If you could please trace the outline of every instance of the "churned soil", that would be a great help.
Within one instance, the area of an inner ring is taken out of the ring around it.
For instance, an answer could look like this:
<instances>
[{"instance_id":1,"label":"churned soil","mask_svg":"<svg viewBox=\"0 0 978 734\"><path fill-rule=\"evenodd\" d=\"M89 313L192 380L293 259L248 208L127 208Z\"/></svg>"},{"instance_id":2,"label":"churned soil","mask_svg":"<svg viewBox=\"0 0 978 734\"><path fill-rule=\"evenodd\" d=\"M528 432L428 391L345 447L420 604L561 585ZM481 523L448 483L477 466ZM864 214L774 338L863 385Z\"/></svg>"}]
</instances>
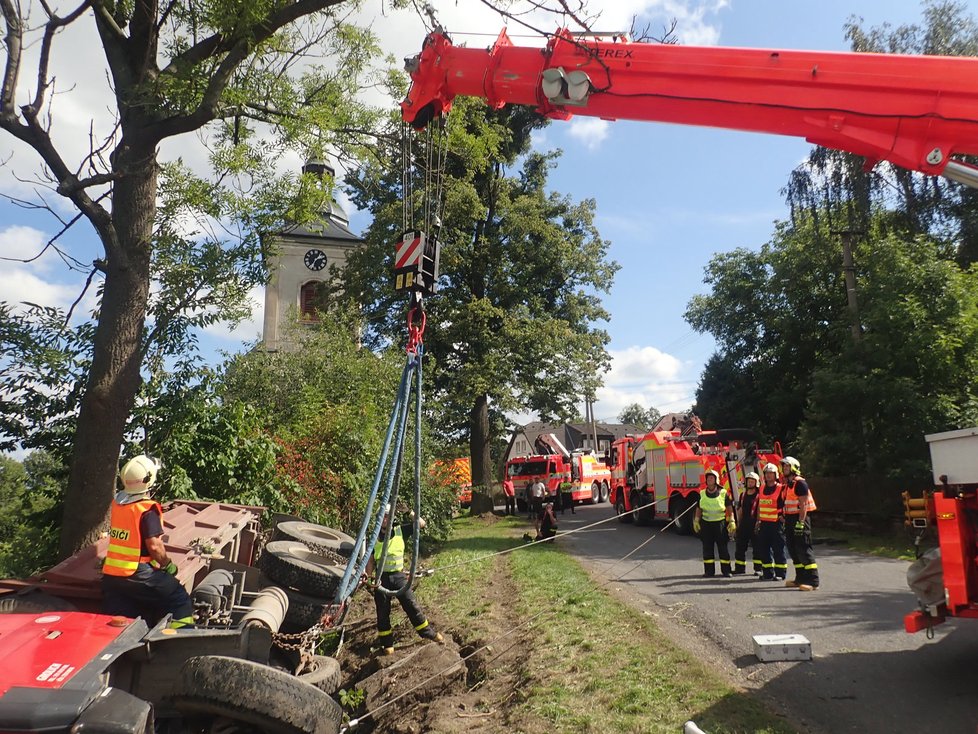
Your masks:
<instances>
[{"instance_id":1,"label":"churned soil","mask_svg":"<svg viewBox=\"0 0 978 734\"><path fill-rule=\"evenodd\" d=\"M339 655L344 676L343 689L359 688L366 695L353 717L366 715L357 731L402 733L441 732L448 734L500 734L539 729L521 718L517 708L528 688L526 664L535 644L535 632L519 630L497 642L496 638L522 621L518 615L520 590L510 575L506 556L492 559L492 572L481 574L477 608L462 617L451 618L435 603L423 603L430 622L445 636L442 643L419 639L402 613L394 611L396 649L393 656L380 656L370 650L376 636L373 600L368 594L358 594L348 617L359 620L348 626L347 639ZM500 519L487 513L479 519L486 524L493 524Z\"/></svg>"}]
</instances>

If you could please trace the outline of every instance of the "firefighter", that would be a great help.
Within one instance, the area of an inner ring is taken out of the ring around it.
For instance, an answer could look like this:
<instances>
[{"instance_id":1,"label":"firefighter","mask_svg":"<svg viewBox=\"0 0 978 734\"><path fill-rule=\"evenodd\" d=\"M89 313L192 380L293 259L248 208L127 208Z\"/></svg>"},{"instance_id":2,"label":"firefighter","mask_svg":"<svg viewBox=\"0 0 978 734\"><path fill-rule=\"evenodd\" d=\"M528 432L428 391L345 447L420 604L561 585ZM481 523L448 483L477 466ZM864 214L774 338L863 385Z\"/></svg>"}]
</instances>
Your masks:
<instances>
[{"instance_id":1,"label":"firefighter","mask_svg":"<svg viewBox=\"0 0 978 734\"><path fill-rule=\"evenodd\" d=\"M187 591L175 577L178 569L168 554L163 542L162 506L151 498L151 491L156 482L161 465L157 459L140 454L125 463L119 474L123 489L116 494L111 506L109 544L102 568L103 611L108 614L143 618L153 626L166 614L171 614L170 628L176 629L193 626L193 607Z\"/></svg>"},{"instance_id":2,"label":"firefighter","mask_svg":"<svg viewBox=\"0 0 978 734\"><path fill-rule=\"evenodd\" d=\"M377 589L378 584L389 590L396 591L402 589L408 582L408 576L403 573L405 557L405 538L412 537L414 530L413 521L395 526L389 540L381 577L373 582L378 634L376 648L382 655L392 655L394 651L393 630L390 617L392 596ZM444 638L429 622L419 605L411 589L407 588L404 592L396 597L420 637L440 643ZM388 505L382 523L382 531L366 567L367 577L374 577L376 566L379 562L383 553L384 539L392 513ZM427 523L421 517L418 522L419 528L423 529Z\"/></svg>"},{"instance_id":3,"label":"firefighter","mask_svg":"<svg viewBox=\"0 0 978 734\"><path fill-rule=\"evenodd\" d=\"M558 524L554 512L554 504L548 501L541 509L535 522L536 534L535 540L541 540L555 538Z\"/></svg>"},{"instance_id":4,"label":"firefighter","mask_svg":"<svg viewBox=\"0 0 978 734\"><path fill-rule=\"evenodd\" d=\"M510 515L515 516L516 512L515 489L514 484L511 478L507 477L503 481L502 486L504 495L505 505L504 515Z\"/></svg>"},{"instance_id":5,"label":"firefighter","mask_svg":"<svg viewBox=\"0 0 978 734\"><path fill-rule=\"evenodd\" d=\"M759 493L759 475L755 472L750 472L745 477L746 489L737 500L736 511L737 527L735 553L734 574L746 574L746 552L749 545L751 548L754 575L760 575L762 571L762 564L758 554L757 537L755 531Z\"/></svg>"},{"instance_id":6,"label":"firefighter","mask_svg":"<svg viewBox=\"0 0 978 734\"><path fill-rule=\"evenodd\" d=\"M812 546L812 530L810 514L816 507L813 496L805 480L801 475L799 461L793 457L787 456L780 462L785 477L784 492L784 506L785 528L788 550L795 568L795 578L786 582L786 586L795 587L803 591L812 591L818 588L820 583L817 565Z\"/></svg>"},{"instance_id":7,"label":"firefighter","mask_svg":"<svg viewBox=\"0 0 978 734\"><path fill-rule=\"evenodd\" d=\"M757 507L755 559L760 559L762 567L761 580L785 580L787 572L787 566L785 558L785 542L783 509L784 505L783 488L779 480L778 466L769 462L763 469L764 483L758 495Z\"/></svg>"},{"instance_id":8,"label":"firefighter","mask_svg":"<svg viewBox=\"0 0 978 734\"><path fill-rule=\"evenodd\" d=\"M727 577L731 576L731 572L728 543L730 534L736 533L736 523L734 519L732 500L724 488L719 485L719 472L710 469L705 475L706 489L700 496L694 519L694 531L700 533L703 547L704 577L713 577L715 573L714 547L718 551L722 574Z\"/></svg>"},{"instance_id":9,"label":"firefighter","mask_svg":"<svg viewBox=\"0 0 978 734\"><path fill-rule=\"evenodd\" d=\"M570 509L572 514L576 514L575 507L575 503L573 497L573 484L570 482L562 482L559 486L559 490L561 506L561 515L565 514L566 509Z\"/></svg>"}]
</instances>

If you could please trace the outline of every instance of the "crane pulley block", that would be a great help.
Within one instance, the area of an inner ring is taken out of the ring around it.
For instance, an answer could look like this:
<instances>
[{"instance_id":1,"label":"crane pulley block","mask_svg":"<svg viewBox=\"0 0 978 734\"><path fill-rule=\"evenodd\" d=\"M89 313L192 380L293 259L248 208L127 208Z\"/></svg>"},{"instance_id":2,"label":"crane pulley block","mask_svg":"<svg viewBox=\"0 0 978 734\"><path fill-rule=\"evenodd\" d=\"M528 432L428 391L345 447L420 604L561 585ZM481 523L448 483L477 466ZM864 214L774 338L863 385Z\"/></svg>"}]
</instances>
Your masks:
<instances>
[{"instance_id":1,"label":"crane pulley block","mask_svg":"<svg viewBox=\"0 0 978 734\"><path fill-rule=\"evenodd\" d=\"M396 244L394 261L395 291L417 292L427 296L436 293L439 274L440 258L440 244L436 235L410 229L403 234Z\"/></svg>"}]
</instances>

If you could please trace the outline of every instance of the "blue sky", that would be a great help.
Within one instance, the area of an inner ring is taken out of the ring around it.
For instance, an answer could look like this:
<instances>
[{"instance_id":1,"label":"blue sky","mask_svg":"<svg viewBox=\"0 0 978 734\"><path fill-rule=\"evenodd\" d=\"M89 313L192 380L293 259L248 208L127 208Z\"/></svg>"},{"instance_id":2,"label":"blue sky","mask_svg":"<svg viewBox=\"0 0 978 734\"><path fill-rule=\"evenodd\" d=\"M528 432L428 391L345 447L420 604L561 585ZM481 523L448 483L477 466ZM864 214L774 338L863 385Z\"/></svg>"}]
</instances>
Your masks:
<instances>
[{"instance_id":1,"label":"blue sky","mask_svg":"<svg viewBox=\"0 0 978 734\"><path fill-rule=\"evenodd\" d=\"M710 337L693 334L681 317L690 298L702 290L703 270L712 254L738 247L759 247L770 236L773 221L787 215L780 192L791 169L805 157L811 146L800 140L708 129L625 122L607 123L580 118L569 123L553 122L534 143L541 149L560 148L564 154L550 180L554 189L578 199L592 196L597 201L599 230L612 243L611 256L623 266L607 302L614 365L598 398L597 417L610 420L629 401L653 405L664 412L689 407L703 366L715 347ZM867 24L917 22L921 13L917 0L819 0L592 0L593 7L604 11L595 29L620 30L634 13L658 26L676 17L680 39L686 44L793 49L847 50L842 27L852 13L862 16ZM0 299L66 306L73 301L85 276L67 271L56 257L46 256L29 266L0 260ZM61 226L47 213L25 210L0 200L0 258L34 254ZM421 22L411 14L383 15L380 0L366 0L362 14L398 59L420 47L424 32ZM474 0L435 0L442 24L462 38L465 31L495 31L503 24ZM215 328L202 338L207 359L220 362L220 352L235 352L256 336L261 319L260 307L252 320L236 329ZM24 196L28 188L11 177L15 171L22 179L30 170L31 156L0 133L0 188ZM94 100L105 91L93 88L88 97L66 95L58 102L69 115L66 137L87 130L88 121L103 110ZM87 226L73 229L61 243L73 255L86 262L99 255L97 243ZM354 230L366 227L366 216L353 212ZM60 62L78 66L77 56Z\"/></svg>"}]
</instances>

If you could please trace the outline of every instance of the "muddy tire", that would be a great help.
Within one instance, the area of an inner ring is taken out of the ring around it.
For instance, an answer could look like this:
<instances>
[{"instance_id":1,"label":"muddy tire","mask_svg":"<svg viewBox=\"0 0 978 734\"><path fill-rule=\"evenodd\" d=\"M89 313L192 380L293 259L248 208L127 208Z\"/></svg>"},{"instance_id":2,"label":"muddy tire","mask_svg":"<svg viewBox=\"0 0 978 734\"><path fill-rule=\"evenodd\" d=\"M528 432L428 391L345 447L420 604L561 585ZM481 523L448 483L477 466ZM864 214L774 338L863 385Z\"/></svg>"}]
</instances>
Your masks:
<instances>
[{"instance_id":1,"label":"muddy tire","mask_svg":"<svg viewBox=\"0 0 978 734\"><path fill-rule=\"evenodd\" d=\"M327 598L309 595L287 588L283 589L288 597L289 606L281 629L286 632L294 632L305 631L319 622L322 617L324 607L333 603L333 597Z\"/></svg>"},{"instance_id":2,"label":"muddy tire","mask_svg":"<svg viewBox=\"0 0 978 734\"><path fill-rule=\"evenodd\" d=\"M324 598L332 598L345 571L345 567L337 564L331 559L312 551L302 543L295 541L273 541L266 545L259 562L259 566L269 579L278 585L290 588L302 593Z\"/></svg>"},{"instance_id":3,"label":"muddy tire","mask_svg":"<svg viewBox=\"0 0 978 734\"><path fill-rule=\"evenodd\" d=\"M0 596L0 614L38 614L48 612L62 612L77 611L77 607L66 600L37 591L30 591L22 594L14 593Z\"/></svg>"},{"instance_id":4,"label":"muddy tire","mask_svg":"<svg viewBox=\"0 0 978 734\"><path fill-rule=\"evenodd\" d=\"M340 664L335 658L324 656L314 656L312 662L312 670L299 676L299 680L315 686L327 694L332 696L339 688L342 676Z\"/></svg>"},{"instance_id":5,"label":"muddy tire","mask_svg":"<svg viewBox=\"0 0 978 734\"><path fill-rule=\"evenodd\" d=\"M301 521L289 521L279 523L274 530L271 541L287 540L300 542L305 544L314 550L324 548L349 558L355 548L355 539L340 531L320 525Z\"/></svg>"},{"instance_id":6,"label":"muddy tire","mask_svg":"<svg viewBox=\"0 0 978 734\"><path fill-rule=\"evenodd\" d=\"M320 689L287 673L252 661L220 656L190 657L184 664L172 692L167 698L177 710L186 715L218 716L246 724L268 734L338 734L342 721L342 708Z\"/></svg>"},{"instance_id":7,"label":"muddy tire","mask_svg":"<svg viewBox=\"0 0 978 734\"><path fill-rule=\"evenodd\" d=\"M634 520L634 514L627 511L622 493L619 491L615 506L615 507L619 522L625 524L631 524Z\"/></svg>"}]
</instances>

